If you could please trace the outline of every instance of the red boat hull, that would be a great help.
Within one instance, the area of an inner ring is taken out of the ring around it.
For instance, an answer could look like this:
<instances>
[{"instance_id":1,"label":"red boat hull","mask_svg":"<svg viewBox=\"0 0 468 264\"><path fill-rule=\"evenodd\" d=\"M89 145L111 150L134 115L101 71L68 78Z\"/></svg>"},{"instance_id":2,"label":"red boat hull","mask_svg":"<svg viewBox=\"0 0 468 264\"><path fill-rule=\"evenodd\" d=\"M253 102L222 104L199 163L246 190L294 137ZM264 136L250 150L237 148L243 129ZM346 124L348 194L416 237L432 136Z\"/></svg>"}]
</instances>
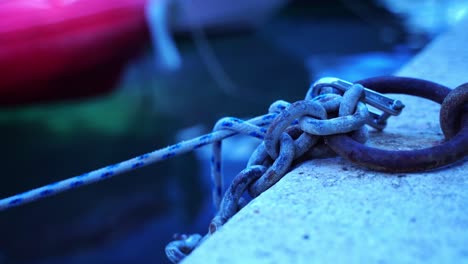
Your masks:
<instances>
[{"instance_id":1,"label":"red boat hull","mask_svg":"<svg viewBox=\"0 0 468 264\"><path fill-rule=\"evenodd\" d=\"M0 105L14 105L63 99L84 97L106 92L112 89L125 63L139 52L148 38L148 33L144 13L145 0L115 0L111 1L101 0L41 0L5 0L0 3Z\"/></svg>"}]
</instances>

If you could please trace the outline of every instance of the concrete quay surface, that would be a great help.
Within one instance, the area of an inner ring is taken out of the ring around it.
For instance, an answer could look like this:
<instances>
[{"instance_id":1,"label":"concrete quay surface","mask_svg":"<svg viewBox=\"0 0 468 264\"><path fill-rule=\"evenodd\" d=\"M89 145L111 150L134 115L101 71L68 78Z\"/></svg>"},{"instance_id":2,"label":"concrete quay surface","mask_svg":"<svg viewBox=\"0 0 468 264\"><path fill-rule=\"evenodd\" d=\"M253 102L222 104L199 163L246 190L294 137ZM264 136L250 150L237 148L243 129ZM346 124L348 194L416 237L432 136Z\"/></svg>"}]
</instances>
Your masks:
<instances>
[{"instance_id":1,"label":"concrete quay surface","mask_svg":"<svg viewBox=\"0 0 468 264\"><path fill-rule=\"evenodd\" d=\"M434 171L408 174L390 174L371 171L337 157L333 158L308 161L289 173L278 183L251 202L236 215L220 230L206 241L184 260L184 264L209 263L468 263L468 163L466 158L454 165ZM421 78L441 83L453 88L467 81L468 65L468 50L465 46L468 41L468 21L464 21L452 30L439 37L395 75ZM371 133L370 145L391 149L410 149L427 147L441 142L443 138L438 121L439 105L424 99L402 95L394 95L405 103L406 107L400 116L390 118L388 127L382 133L375 132Z\"/></svg>"}]
</instances>

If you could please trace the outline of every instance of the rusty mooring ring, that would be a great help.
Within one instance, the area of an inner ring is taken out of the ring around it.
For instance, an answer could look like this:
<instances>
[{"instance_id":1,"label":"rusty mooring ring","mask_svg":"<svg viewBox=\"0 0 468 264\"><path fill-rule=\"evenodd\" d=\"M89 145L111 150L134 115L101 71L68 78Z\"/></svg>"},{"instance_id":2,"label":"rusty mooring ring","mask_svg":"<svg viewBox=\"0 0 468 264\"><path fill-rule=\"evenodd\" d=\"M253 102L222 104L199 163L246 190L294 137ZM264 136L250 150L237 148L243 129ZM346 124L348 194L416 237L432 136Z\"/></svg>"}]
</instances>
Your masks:
<instances>
[{"instance_id":1,"label":"rusty mooring ring","mask_svg":"<svg viewBox=\"0 0 468 264\"><path fill-rule=\"evenodd\" d=\"M468 155L468 114L462 106L455 109L465 112L462 114L443 114L445 119L440 121L445 123L442 127L453 127L458 123L460 128L451 138L446 138L446 141L439 145L423 149L404 151L385 150L371 147L361 144L345 134L334 135L325 137L326 143L339 155L355 163L378 171L395 172L411 172L428 170L438 168L454 162ZM422 97L433 101L442 104L447 96L452 90L446 87L436 83L424 80L404 77L378 77L361 80L357 82L368 88L381 93L400 93ZM448 111L448 105L460 105L445 102L444 111ZM456 96L452 96L447 99L453 101Z\"/></svg>"},{"instance_id":2,"label":"rusty mooring ring","mask_svg":"<svg viewBox=\"0 0 468 264\"><path fill-rule=\"evenodd\" d=\"M460 129L462 124L461 120L463 113L468 113L468 83L459 86L450 92L445 98L442 104L440 111L440 122L441 128L446 138L447 139L451 138L457 134Z\"/></svg>"}]
</instances>

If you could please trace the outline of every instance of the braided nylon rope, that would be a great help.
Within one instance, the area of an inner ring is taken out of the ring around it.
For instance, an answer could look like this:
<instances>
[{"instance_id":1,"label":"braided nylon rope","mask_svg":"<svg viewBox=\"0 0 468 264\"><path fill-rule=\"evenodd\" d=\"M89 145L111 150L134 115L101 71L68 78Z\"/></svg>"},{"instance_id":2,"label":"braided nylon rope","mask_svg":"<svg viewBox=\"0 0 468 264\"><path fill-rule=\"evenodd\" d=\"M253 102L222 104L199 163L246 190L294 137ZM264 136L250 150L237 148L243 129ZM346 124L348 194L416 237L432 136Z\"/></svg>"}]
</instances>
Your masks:
<instances>
[{"instance_id":1,"label":"braided nylon rope","mask_svg":"<svg viewBox=\"0 0 468 264\"><path fill-rule=\"evenodd\" d=\"M246 121L235 118L224 118L219 121L214 132L189 140L185 141L121 162L57 182L6 198L0 200L0 211L34 201L69 190L92 183L104 180L129 171L185 153L215 142L219 142L224 139L240 133L250 135L259 139L263 139L266 129L261 127L268 125L275 118L276 114L272 113L256 117ZM219 190L219 198L223 190L220 190L221 183L217 179L215 186L215 190Z\"/></svg>"},{"instance_id":2,"label":"braided nylon rope","mask_svg":"<svg viewBox=\"0 0 468 264\"><path fill-rule=\"evenodd\" d=\"M304 100L290 104L284 101L277 101L271 105L269 111L272 119L268 129L233 118L225 118L218 121L213 131L224 131L228 129L248 134L263 140L251 156L246 167L235 177L223 196L223 179L221 167L221 140L213 143L213 155L211 163L211 171L214 184L213 199L218 211L210 223L208 233L204 236L197 234L180 236L166 246L166 253L171 262L178 263L208 237L214 233L222 226L246 204L244 196L247 191L252 199L256 197L279 181L291 168L295 160L317 148L328 147L320 140L324 135L340 134L352 132L355 139L361 142L365 142L367 138L367 129L365 125L369 118L369 113L365 104L361 102L364 98L364 88L360 85L353 85L341 95L337 94L332 90L327 89L324 93L312 98L308 97Z\"/></svg>"},{"instance_id":3,"label":"braided nylon rope","mask_svg":"<svg viewBox=\"0 0 468 264\"><path fill-rule=\"evenodd\" d=\"M221 156L222 150L222 141L218 141L213 144L212 150L211 169L212 180L214 185L212 195L215 208L219 211L219 208L224 190L224 178L222 174L222 160ZM263 140L267 130L261 126L267 125L267 123L260 123L255 126L254 123L246 123L241 120L236 118L227 117L219 120L215 125L213 131L229 130L242 131L246 134ZM270 105L268 118L265 118L264 121L270 124L279 112L285 109L289 103L282 101L278 101Z\"/></svg>"}]
</instances>

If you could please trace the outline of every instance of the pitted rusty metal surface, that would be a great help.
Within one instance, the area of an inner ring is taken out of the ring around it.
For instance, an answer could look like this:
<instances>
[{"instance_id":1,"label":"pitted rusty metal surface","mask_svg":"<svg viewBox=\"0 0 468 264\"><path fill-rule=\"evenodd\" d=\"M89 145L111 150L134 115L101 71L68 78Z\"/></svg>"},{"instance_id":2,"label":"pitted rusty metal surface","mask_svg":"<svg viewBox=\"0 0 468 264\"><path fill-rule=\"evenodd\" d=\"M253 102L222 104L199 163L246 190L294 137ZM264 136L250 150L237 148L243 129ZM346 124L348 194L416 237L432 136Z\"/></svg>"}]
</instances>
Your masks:
<instances>
[{"instance_id":1,"label":"pitted rusty metal surface","mask_svg":"<svg viewBox=\"0 0 468 264\"><path fill-rule=\"evenodd\" d=\"M450 164L462 158L468 154L468 122L464 122L462 129L453 137L444 142L439 145L428 148L402 151L394 150L385 150L367 146L355 141L346 135L334 135L326 137L327 144L337 153L341 156L357 164L376 170L391 172L410 172L434 169ZM435 83L419 79L400 77L378 77L359 81L363 86L382 93L402 93L422 97L434 101L441 104L451 91L449 88ZM461 121L457 118L461 113L456 114L444 114L444 122L453 123L457 123ZM452 99L444 105L452 105ZM459 98L457 96L452 96L451 98ZM460 94L458 89L455 93Z\"/></svg>"},{"instance_id":2,"label":"pitted rusty metal surface","mask_svg":"<svg viewBox=\"0 0 468 264\"><path fill-rule=\"evenodd\" d=\"M447 95L442 103L442 106L440 112L440 122L441 128L446 138L448 139L452 138L457 135L457 134L467 121L468 120L463 121L462 117L468 118L468 83L459 86L452 91Z\"/></svg>"}]
</instances>

